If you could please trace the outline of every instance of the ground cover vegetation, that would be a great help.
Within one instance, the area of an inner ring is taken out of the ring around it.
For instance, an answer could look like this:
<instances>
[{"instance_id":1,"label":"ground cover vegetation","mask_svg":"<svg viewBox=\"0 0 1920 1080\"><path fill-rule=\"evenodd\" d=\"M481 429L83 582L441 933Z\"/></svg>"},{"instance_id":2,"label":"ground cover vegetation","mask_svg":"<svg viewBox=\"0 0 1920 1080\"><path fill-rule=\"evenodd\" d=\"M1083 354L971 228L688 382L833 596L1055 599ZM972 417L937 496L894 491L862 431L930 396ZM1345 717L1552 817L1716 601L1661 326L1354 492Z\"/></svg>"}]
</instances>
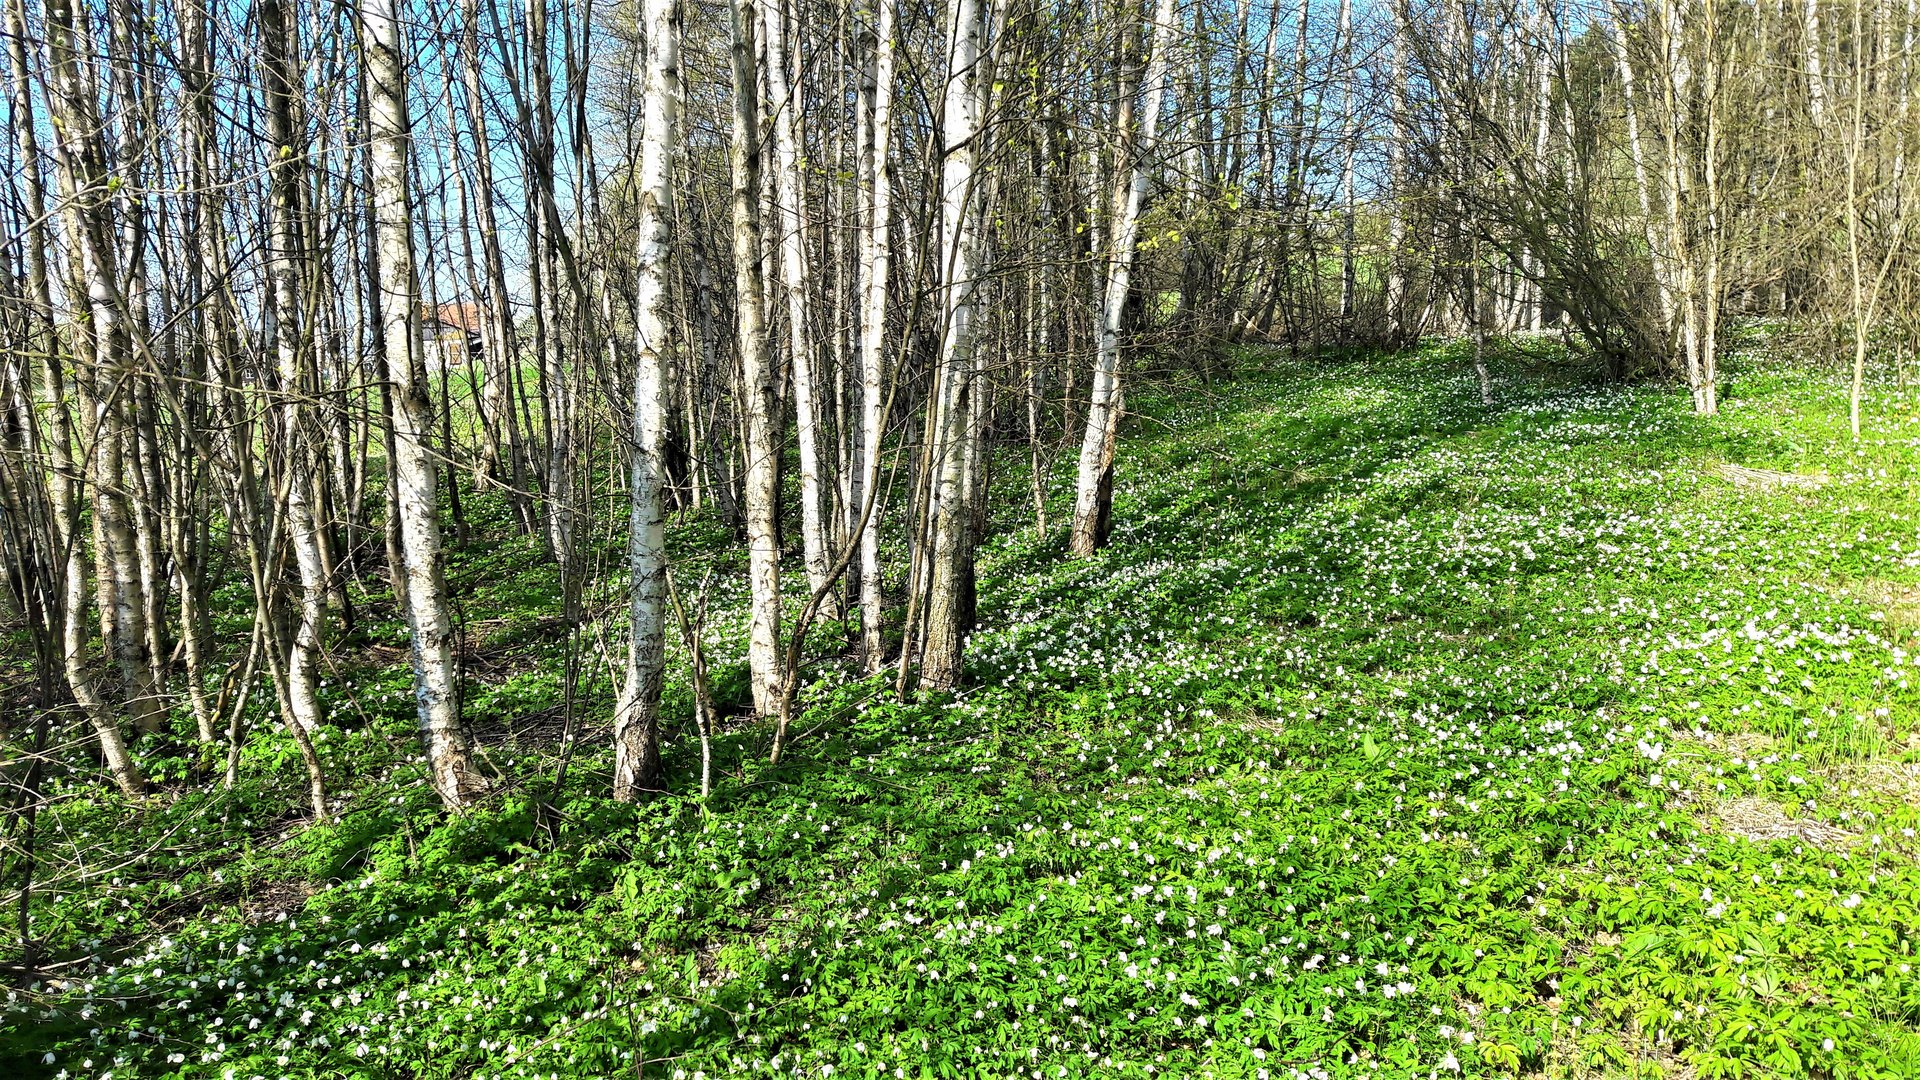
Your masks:
<instances>
[{"instance_id":1,"label":"ground cover vegetation","mask_svg":"<svg viewBox=\"0 0 1920 1080\"><path fill-rule=\"evenodd\" d=\"M565 639L549 620L557 577L531 541L480 544L450 561L450 579L470 586L468 716L478 753L516 781L452 819L442 815L414 739L408 668L390 650L401 629L373 602L325 690L339 720L314 745L345 803L329 825L302 827L297 751L277 733L254 737L231 790L168 783L196 768L191 752L146 762L166 793L140 807L103 795L57 799L42 824L87 871L41 904L33 925L58 965L8 996L5 1046L14 1070L70 1076L1096 1075L1241 1076L1611 1075L1900 1077L1920 1064L1916 935L1920 532L1912 518L1920 397L1904 386L1872 389L1884 433L1855 443L1834 377L1743 354L1717 421L1696 418L1684 396L1538 374L1518 352L1499 360L1496 405L1480 405L1465 344L1392 356L1289 363L1138 402L1115 544L1090 561L1012 520L981 550L980 618L964 689L897 700L889 678L830 661L811 675L787 758L766 764L767 726L736 715L715 734L715 793L700 799L691 696L669 699L665 795L614 803L604 716L618 689L602 657L583 660L572 740L557 721ZM704 635L716 696L745 698L745 591L713 588ZM693 514L670 532L681 573L736 577L743 554L712 520ZM669 686L691 686L690 654L676 648Z\"/></svg>"},{"instance_id":2,"label":"ground cover vegetation","mask_svg":"<svg viewBox=\"0 0 1920 1080\"><path fill-rule=\"evenodd\" d=\"M910 1077L1896 1077L1920 1076L1913 963L1920 537L1914 526L1920 341L1920 0L861 0L245 0L1 0L0 275L0 1077Z\"/></svg>"}]
</instances>

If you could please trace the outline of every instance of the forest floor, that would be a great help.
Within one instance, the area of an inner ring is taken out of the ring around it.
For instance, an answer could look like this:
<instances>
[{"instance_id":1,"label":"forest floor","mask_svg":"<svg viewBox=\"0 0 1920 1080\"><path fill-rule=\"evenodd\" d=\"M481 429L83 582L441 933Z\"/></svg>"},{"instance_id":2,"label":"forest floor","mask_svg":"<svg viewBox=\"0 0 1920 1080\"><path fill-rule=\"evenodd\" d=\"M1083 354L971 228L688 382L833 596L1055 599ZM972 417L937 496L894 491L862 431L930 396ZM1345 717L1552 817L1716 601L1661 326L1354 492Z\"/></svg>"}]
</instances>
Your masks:
<instances>
[{"instance_id":1,"label":"forest floor","mask_svg":"<svg viewBox=\"0 0 1920 1080\"><path fill-rule=\"evenodd\" d=\"M1866 439L1850 440L1839 381L1753 356L1737 359L1723 417L1697 421L1673 389L1576 386L1510 355L1498 366L1498 405L1483 408L1457 348L1392 357L1294 364L1142 401L1122 453L1112 549L1083 563L1012 519L981 550L981 620L963 693L899 704L882 684L822 663L788 760L766 767L764 727L738 723L719 739L716 794L700 802L684 681L669 690L671 793L632 808L606 800L607 641L565 634L556 576L478 500L480 536L451 566L467 619L468 715L506 785L474 812L445 820L421 778L399 629L370 597L326 688L337 723L319 743L342 808L337 825L302 829L299 762L276 734L255 737L234 791L199 792L185 758L149 757L174 792L138 809L72 784L41 832L54 864L33 923L52 959L0 1016L0 1074L93 1077L1108 1076L1419 1076L1913 1077L1920 1074L1920 840L1920 393L1874 387ZM723 697L739 697L742 554L708 521L674 532L681 589L716 569L709 634ZM549 811L566 714L556 685L572 639L582 668L578 749ZM996 506L1025 506L1026 475L1009 465ZM586 604L616 610L617 578Z\"/></svg>"}]
</instances>

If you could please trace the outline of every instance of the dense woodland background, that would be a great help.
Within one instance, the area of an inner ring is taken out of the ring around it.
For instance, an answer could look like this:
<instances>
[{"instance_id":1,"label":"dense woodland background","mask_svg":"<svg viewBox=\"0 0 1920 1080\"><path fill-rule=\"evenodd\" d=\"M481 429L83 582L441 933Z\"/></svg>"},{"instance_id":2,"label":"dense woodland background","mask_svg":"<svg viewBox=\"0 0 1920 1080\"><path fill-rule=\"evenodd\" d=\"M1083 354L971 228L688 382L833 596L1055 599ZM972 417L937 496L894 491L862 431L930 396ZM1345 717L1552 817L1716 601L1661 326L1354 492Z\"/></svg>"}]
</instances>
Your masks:
<instances>
[{"instance_id":1,"label":"dense woodland background","mask_svg":"<svg viewBox=\"0 0 1920 1080\"><path fill-rule=\"evenodd\" d=\"M16 919L11 965L30 978L49 960L33 921L97 874L73 862L62 805L144 807L263 783L289 800L289 820L324 826L356 804L317 743L369 721L346 673L376 661L404 665L418 736L398 774L455 813L535 791L542 823L569 788L630 802L749 783L714 766L723 734L772 761L833 719L806 713L851 679L873 698L962 690L975 680L979 546L1014 529L1066 561L1129 542L1114 499L1131 401L1179 386L1204 396L1256 374L1458 340L1469 408L1512 404L1499 375L1669 390L1711 419L1732 392L1722 360L1762 336L1772 363L1825 374L1853 440L1875 437L1874 384L1909 377L1920 345L1920 62L1916 0L1579 2L1274 0L586 3L5 0L8 189L0 215L0 543L4 556L4 837L0 881ZM489 677L482 590L509 549L553 571L537 602L554 649L520 677L549 687L554 751L535 762L492 755L464 706ZM707 557L737 541L744 566Z\"/></svg>"}]
</instances>

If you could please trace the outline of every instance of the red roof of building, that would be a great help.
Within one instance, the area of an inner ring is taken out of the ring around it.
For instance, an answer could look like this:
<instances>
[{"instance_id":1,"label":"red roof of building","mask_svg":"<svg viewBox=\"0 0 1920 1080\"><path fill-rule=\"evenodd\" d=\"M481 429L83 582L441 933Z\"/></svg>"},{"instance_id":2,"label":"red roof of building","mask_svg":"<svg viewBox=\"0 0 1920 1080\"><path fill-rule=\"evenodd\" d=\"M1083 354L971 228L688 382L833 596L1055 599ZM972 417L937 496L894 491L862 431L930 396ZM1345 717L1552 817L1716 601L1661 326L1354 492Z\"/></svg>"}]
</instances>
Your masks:
<instances>
[{"instance_id":1,"label":"red roof of building","mask_svg":"<svg viewBox=\"0 0 1920 1080\"><path fill-rule=\"evenodd\" d=\"M474 303L450 303L440 305L437 309L423 314L424 321L475 334L481 333L485 312L481 305Z\"/></svg>"}]
</instances>

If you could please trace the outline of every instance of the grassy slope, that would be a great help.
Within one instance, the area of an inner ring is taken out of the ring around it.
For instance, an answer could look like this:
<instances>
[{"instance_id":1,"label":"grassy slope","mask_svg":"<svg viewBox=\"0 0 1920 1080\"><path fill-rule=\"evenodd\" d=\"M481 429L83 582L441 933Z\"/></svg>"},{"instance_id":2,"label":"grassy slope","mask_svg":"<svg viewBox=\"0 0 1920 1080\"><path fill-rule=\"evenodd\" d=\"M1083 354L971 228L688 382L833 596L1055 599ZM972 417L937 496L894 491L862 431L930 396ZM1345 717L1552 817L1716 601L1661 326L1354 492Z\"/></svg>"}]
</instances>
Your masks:
<instances>
[{"instance_id":1,"label":"grassy slope","mask_svg":"<svg viewBox=\"0 0 1920 1080\"><path fill-rule=\"evenodd\" d=\"M1548 387L1511 373L1499 409L1481 410L1456 355L1283 370L1153 403L1125 450L1114 549L1082 565L1018 530L985 548L974 686L957 699L897 705L876 685L834 676L816 685L792 762L766 770L761 730L729 733L714 801L663 798L635 810L604 802L603 730L589 725L558 814L535 812L554 758L555 583L520 547L500 544L457 565L477 649L470 709L496 763L522 783L475 813L441 824L419 784L393 627L368 624L330 689L343 724L322 745L349 806L342 825L298 832L297 764L271 736L249 749L250 787L129 815L112 803L67 804L58 824L100 872L44 909L36 926L60 948L110 953L117 963L61 968L67 982L12 996L0 1027L0 1071L99 1076L599 1076L644 1062L647 1076L799 1071L807 1075L1381 1075L1913 1076L1920 1072L1920 982L1910 966L1920 912L1916 585L1920 580L1920 415L1912 394L1877 393L1872 437L1853 448L1833 384L1749 362L1720 421L1699 423L1673 393ZM684 560L720 570L712 629L724 684L739 684L737 551L692 525L677 537ZM1714 469L1722 461L1826 478L1822 486L1732 483ZM604 661L588 649L587 713L602 715ZM676 790L691 788L685 739L673 751Z\"/></svg>"}]
</instances>

